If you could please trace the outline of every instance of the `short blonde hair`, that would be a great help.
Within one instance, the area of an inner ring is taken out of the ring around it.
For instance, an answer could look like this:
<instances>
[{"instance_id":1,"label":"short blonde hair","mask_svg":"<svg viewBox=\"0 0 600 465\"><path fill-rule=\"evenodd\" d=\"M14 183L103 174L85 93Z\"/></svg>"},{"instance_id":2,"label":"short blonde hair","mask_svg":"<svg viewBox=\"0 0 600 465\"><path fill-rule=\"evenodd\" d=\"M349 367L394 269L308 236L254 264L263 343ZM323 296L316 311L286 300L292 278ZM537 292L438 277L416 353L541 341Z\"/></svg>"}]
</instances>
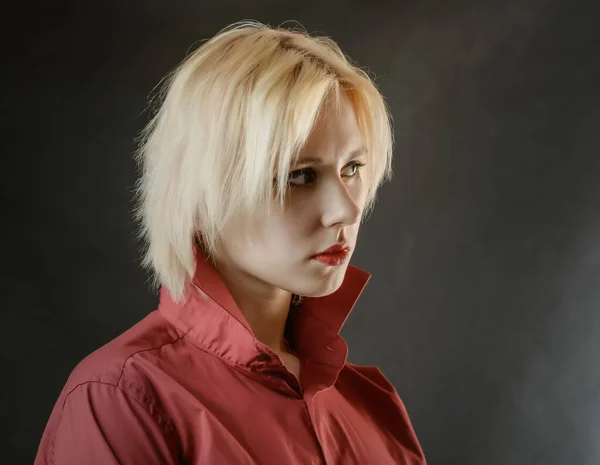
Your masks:
<instances>
[{"instance_id":1,"label":"short blonde hair","mask_svg":"<svg viewBox=\"0 0 600 465\"><path fill-rule=\"evenodd\" d=\"M309 136L317 118L325 104L338 105L341 91L351 99L370 159L364 171L368 190L366 212L372 207L378 186L390 175L393 139L390 114L383 98L366 72L352 63L333 40L324 36L312 36L303 30L275 28L253 21L242 21L225 28L190 54L164 79L156 112L140 135L140 145L134 156L141 173L136 184L134 217L140 224L138 236L143 242L142 266L151 270L154 287L166 286L175 301L183 300L186 282L193 277L195 270L194 246L199 236L206 255L213 259L221 233L231 219L242 214L248 216L273 203L273 197L284 200L290 168Z\"/></svg>"}]
</instances>

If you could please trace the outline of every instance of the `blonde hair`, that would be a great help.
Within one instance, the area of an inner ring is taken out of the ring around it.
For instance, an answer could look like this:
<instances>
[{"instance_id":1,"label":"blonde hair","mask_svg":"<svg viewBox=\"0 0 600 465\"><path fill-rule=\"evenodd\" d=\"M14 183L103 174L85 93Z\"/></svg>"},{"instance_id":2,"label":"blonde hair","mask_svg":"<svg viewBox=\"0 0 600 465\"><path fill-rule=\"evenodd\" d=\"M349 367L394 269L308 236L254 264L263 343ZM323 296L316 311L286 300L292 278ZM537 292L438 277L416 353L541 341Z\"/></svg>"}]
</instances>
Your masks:
<instances>
[{"instance_id":1,"label":"blonde hair","mask_svg":"<svg viewBox=\"0 0 600 465\"><path fill-rule=\"evenodd\" d=\"M239 215L252 216L260 207L269 206L275 198L284 201L290 167L308 138L319 114L325 105L338 106L341 91L351 99L370 159L364 171L368 192L366 212L372 207L378 186L390 175L393 139L389 112L383 98L366 72L352 63L333 40L324 36L311 36L305 31L270 27L255 21L243 21L228 26L198 48L166 77L159 95L158 109L140 135L140 145L134 156L141 173L136 185L134 217L140 224L138 236L143 242L142 266L151 270L154 288L165 286L176 302L184 298L185 284L195 273L194 242L199 238L208 257L214 258L221 233L231 219Z\"/></svg>"}]
</instances>

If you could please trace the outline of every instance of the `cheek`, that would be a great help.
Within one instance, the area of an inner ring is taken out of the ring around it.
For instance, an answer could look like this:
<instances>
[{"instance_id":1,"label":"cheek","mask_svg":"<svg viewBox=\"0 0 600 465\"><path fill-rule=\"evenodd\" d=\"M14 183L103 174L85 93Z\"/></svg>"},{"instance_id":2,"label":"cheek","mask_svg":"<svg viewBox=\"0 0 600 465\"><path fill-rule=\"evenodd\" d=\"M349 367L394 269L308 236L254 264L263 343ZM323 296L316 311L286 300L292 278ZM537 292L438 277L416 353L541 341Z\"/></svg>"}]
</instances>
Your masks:
<instances>
[{"instance_id":1,"label":"cheek","mask_svg":"<svg viewBox=\"0 0 600 465\"><path fill-rule=\"evenodd\" d=\"M285 229L289 235L296 237L301 237L310 232L318 221L318 212L315 207L317 200L312 192L306 191L304 192L294 193L288 197L285 210L282 216L282 229Z\"/></svg>"},{"instance_id":2,"label":"cheek","mask_svg":"<svg viewBox=\"0 0 600 465\"><path fill-rule=\"evenodd\" d=\"M368 188L362 179L360 179L350 187L350 191L356 205L358 205L362 213L365 206L368 192Z\"/></svg>"},{"instance_id":3,"label":"cheek","mask_svg":"<svg viewBox=\"0 0 600 465\"><path fill-rule=\"evenodd\" d=\"M287 212L271 216L267 221L262 224L260 229L255 231L253 243L259 251L281 251L288 250L296 245L302 236L301 221L293 212Z\"/></svg>"}]
</instances>

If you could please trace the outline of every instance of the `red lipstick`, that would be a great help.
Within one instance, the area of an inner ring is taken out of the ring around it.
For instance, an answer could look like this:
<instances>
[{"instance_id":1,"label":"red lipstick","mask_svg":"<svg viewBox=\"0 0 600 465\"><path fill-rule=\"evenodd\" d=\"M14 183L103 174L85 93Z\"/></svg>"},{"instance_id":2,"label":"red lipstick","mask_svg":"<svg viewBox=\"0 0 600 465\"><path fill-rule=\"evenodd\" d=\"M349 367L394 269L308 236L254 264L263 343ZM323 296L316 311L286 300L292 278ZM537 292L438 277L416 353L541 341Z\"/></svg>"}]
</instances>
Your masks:
<instances>
[{"instance_id":1,"label":"red lipstick","mask_svg":"<svg viewBox=\"0 0 600 465\"><path fill-rule=\"evenodd\" d=\"M311 257L315 260L330 266L338 266L344 264L348 259L350 255L350 247L344 244L337 244Z\"/></svg>"}]
</instances>

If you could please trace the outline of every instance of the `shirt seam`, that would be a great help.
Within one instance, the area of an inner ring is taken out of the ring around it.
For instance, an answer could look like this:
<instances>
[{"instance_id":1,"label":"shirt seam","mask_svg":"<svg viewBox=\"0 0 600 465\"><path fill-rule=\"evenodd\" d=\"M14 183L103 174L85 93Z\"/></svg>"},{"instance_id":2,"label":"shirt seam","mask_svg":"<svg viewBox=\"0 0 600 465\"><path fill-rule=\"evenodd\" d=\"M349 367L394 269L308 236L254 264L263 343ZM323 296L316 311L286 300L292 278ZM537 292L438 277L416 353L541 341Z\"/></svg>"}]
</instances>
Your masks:
<instances>
[{"instance_id":1,"label":"shirt seam","mask_svg":"<svg viewBox=\"0 0 600 465\"><path fill-rule=\"evenodd\" d=\"M118 389L129 398L137 403L154 421L165 434L169 435L173 435L174 428L173 423L165 418L163 413L158 411L152 412L144 403L128 392L122 387L117 384L110 383L105 381L89 380L78 384L67 393L61 407L60 417L58 423L59 425L62 420L66 403L70 395L76 390L82 386L93 383L109 386ZM55 444L58 431L55 431L51 443L49 458L49 464L52 465L55 463ZM179 338L171 342L176 342ZM164 344L159 347L165 346Z\"/></svg>"},{"instance_id":2,"label":"shirt seam","mask_svg":"<svg viewBox=\"0 0 600 465\"><path fill-rule=\"evenodd\" d=\"M164 343L158 346L139 350L131 354L124 360L122 368L116 383L116 385L119 385L123 376L127 362L134 356L143 352L148 352L154 350L160 349L168 345L173 344L184 338L189 330L184 332L175 326L175 330L181 333L177 338L170 341Z\"/></svg>"},{"instance_id":3,"label":"shirt seam","mask_svg":"<svg viewBox=\"0 0 600 465\"><path fill-rule=\"evenodd\" d=\"M78 384L69 391L65 396L61 410L61 415L70 394L76 390L79 387L85 384L92 382L113 386L121 390L130 397L142 405L144 404L134 397L121 386L120 386L127 362L134 356L140 353L160 349L166 346L177 342L185 337L186 333L175 327L176 331L181 333L177 338L166 342L154 347L139 350L131 354L125 359L117 380L114 384L106 381L88 380ZM173 423L169 416L161 412L157 412L161 419L169 429L172 429ZM154 416L145 406L144 408L147 412L153 416ZM143 389L140 389L140 394L144 395Z\"/></svg>"},{"instance_id":4,"label":"shirt seam","mask_svg":"<svg viewBox=\"0 0 600 465\"><path fill-rule=\"evenodd\" d=\"M125 359L117 380L115 384L106 381L88 380L78 384L67 393L61 407L61 412L59 422L61 421L66 403L70 395L78 388L86 384L93 383L103 384L117 388L123 392L128 397L136 401L144 409L166 434L171 435L174 429L174 423L168 414L156 404L153 397L144 395L144 389L139 389L139 394L146 398L157 407L153 413L144 403L128 392L120 385L125 369L127 362L135 355L140 353L158 349L177 342L184 338L187 333L181 330L175 326L175 330L180 333L177 338L166 342L154 347L139 350L131 354ZM51 444L50 464L54 464L54 459L56 431Z\"/></svg>"},{"instance_id":5,"label":"shirt seam","mask_svg":"<svg viewBox=\"0 0 600 465\"><path fill-rule=\"evenodd\" d=\"M92 383L100 384L110 386L118 389L124 393L128 397L140 405L159 425L167 434L171 434L173 427L172 422L166 420L161 412L153 412L149 410L145 404L121 386L106 381L88 380L77 385L66 394L61 410L61 419L68 398L75 390L84 385Z\"/></svg>"}]
</instances>

